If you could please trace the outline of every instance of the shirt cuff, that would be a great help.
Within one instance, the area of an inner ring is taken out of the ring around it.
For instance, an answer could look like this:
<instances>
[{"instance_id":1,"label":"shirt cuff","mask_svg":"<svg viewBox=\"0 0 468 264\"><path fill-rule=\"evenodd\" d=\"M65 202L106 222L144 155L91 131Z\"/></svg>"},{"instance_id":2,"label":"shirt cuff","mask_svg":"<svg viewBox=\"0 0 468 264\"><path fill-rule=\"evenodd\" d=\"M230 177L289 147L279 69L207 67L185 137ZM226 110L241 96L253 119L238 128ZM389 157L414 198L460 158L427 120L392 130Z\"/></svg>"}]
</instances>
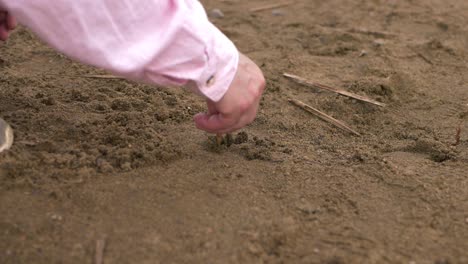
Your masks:
<instances>
[{"instance_id":1,"label":"shirt cuff","mask_svg":"<svg viewBox=\"0 0 468 264\"><path fill-rule=\"evenodd\" d=\"M237 72L239 57L239 53L235 46L219 29L212 25L211 29L212 33L211 43L206 47L205 54L207 58L207 64L205 69L198 80L194 80L198 90L201 94L210 100L216 102L222 99L222 98L229 88Z\"/></svg>"}]
</instances>

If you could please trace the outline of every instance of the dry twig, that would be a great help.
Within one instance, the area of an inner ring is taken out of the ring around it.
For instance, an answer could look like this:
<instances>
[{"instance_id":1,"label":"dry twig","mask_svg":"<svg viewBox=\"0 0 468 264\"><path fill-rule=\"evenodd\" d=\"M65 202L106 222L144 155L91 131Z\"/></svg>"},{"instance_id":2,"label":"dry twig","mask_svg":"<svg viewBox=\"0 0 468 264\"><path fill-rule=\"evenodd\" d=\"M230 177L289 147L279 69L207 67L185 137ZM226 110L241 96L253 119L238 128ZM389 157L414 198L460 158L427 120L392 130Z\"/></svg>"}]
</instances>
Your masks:
<instances>
[{"instance_id":1,"label":"dry twig","mask_svg":"<svg viewBox=\"0 0 468 264\"><path fill-rule=\"evenodd\" d=\"M417 57L419 57L427 63L431 65L434 65L434 63L428 58L423 54L414 48L409 46L407 47L413 52L414 52Z\"/></svg>"},{"instance_id":2,"label":"dry twig","mask_svg":"<svg viewBox=\"0 0 468 264\"><path fill-rule=\"evenodd\" d=\"M341 95L353 98L357 100L363 101L369 103L379 106L383 107L387 106L385 104L377 101L365 96L358 95L348 91L324 85L310 81L298 76L291 74L287 73L283 73L283 77L284 76L300 84L310 87L322 89L334 92Z\"/></svg>"},{"instance_id":3,"label":"dry twig","mask_svg":"<svg viewBox=\"0 0 468 264\"><path fill-rule=\"evenodd\" d=\"M250 11L251 12L258 12L266 10L273 9L277 8L282 7L293 4L295 2L293 1L287 1L287 2L272 4L261 6L255 8L251 8Z\"/></svg>"},{"instance_id":4,"label":"dry twig","mask_svg":"<svg viewBox=\"0 0 468 264\"><path fill-rule=\"evenodd\" d=\"M102 264L103 262L104 252L106 243L105 239L100 239L96 241L96 245L95 260L95 264Z\"/></svg>"},{"instance_id":5,"label":"dry twig","mask_svg":"<svg viewBox=\"0 0 468 264\"><path fill-rule=\"evenodd\" d=\"M297 106L310 113L317 116L323 120L328 122L336 126L357 136L361 136L359 133L352 129L344 123L322 112L321 111L298 100L293 99L289 99L289 102L296 106Z\"/></svg>"},{"instance_id":6,"label":"dry twig","mask_svg":"<svg viewBox=\"0 0 468 264\"><path fill-rule=\"evenodd\" d=\"M434 63L424 55L422 53L418 52L416 52L417 56L424 60L425 62L431 65L435 64Z\"/></svg>"}]
</instances>

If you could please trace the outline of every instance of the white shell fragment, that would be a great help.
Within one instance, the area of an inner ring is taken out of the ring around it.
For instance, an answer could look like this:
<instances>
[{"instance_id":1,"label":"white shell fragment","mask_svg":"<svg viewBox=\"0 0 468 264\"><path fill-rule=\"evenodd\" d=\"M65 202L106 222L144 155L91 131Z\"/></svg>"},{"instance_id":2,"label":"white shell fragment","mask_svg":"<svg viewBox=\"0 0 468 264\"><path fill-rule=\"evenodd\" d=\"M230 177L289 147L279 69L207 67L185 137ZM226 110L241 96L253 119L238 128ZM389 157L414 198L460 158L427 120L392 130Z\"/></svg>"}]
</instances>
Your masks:
<instances>
[{"instance_id":1,"label":"white shell fragment","mask_svg":"<svg viewBox=\"0 0 468 264\"><path fill-rule=\"evenodd\" d=\"M0 153L4 151L9 149L12 145L14 140L13 130L7 122L0 118Z\"/></svg>"}]
</instances>

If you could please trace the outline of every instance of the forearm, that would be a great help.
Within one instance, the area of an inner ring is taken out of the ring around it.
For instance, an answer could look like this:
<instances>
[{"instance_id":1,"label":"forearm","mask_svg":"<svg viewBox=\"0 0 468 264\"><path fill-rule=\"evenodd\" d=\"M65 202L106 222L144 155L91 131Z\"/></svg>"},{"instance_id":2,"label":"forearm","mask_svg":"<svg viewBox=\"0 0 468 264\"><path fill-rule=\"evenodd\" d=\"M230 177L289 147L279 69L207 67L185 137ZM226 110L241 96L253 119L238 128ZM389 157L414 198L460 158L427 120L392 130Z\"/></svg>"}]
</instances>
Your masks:
<instances>
[{"instance_id":1,"label":"forearm","mask_svg":"<svg viewBox=\"0 0 468 264\"><path fill-rule=\"evenodd\" d=\"M213 25L208 20L202 6L195 0L82 0L78 1L58 0L0 0L0 5L17 17L18 21L29 28L47 43L68 56L84 63L106 69L118 75L149 83L183 85L192 81L201 93L211 100L217 101L224 95L236 73L238 61L238 53L234 45Z\"/></svg>"}]
</instances>

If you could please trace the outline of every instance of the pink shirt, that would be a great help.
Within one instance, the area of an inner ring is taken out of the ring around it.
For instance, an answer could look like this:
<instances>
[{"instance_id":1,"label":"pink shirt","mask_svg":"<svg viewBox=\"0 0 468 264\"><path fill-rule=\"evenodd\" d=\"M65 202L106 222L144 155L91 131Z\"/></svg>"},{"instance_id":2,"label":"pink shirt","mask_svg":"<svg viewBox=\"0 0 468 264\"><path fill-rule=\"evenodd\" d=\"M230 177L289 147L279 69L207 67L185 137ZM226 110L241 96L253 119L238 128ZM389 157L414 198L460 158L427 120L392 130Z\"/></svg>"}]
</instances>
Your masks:
<instances>
[{"instance_id":1,"label":"pink shirt","mask_svg":"<svg viewBox=\"0 0 468 264\"><path fill-rule=\"evenodd\" d=\"M213 101L219 101L227 90L236 73L239 56L234 44L209 21L201 4L196 0L0 0L0 7L8 11L43 40L64 54L84 63L103 68L121 76L140 81L165 85L177 85L196 84L197 91Z\"/></svg>"}]
</instances>

